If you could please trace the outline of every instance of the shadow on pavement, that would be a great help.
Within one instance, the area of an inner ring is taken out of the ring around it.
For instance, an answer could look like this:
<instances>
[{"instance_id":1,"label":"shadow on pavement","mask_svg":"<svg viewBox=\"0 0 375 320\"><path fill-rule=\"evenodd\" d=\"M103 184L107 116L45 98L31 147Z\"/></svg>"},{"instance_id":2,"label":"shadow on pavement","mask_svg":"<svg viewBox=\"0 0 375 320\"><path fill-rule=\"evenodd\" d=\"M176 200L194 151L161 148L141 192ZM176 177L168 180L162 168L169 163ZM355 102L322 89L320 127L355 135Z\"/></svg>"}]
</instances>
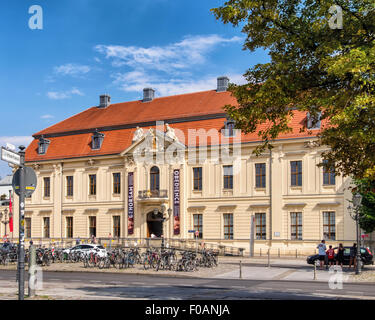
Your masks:
<instances>
[{"instance_id":1,"label":"shadow on pavement","mask_svg":"<svg viewBox=\"0 0 375 320\"><path fill-rule=\"evenodd\" d=\"M215 300L238 299L253 300L251 299L288 300L357 300L352 298L336 297L321 297L307 293L301 293L285 292L277 290L273 291L257 290L253 290L226 288L192 287L180 286L175 286L158 287L148 286L139 287L133 286L118 286L90 287L82 287L76 289L85 291L93 297L108 297L128 299L157 300Z\"/></svg>"}]
</instances>

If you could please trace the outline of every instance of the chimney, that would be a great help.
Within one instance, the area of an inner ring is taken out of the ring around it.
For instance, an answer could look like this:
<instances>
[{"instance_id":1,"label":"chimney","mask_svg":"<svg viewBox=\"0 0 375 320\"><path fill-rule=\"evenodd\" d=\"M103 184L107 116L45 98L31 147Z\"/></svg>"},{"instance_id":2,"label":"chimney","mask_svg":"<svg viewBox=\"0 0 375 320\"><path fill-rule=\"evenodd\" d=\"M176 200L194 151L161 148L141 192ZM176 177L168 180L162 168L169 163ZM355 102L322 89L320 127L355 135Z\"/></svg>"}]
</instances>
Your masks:
<instances>
[{"instance_id":1,"label":"chimney","mask_svg":"<svg viewBox=\"0 0 375 320\"><path fill-rule=\"evenodd\" d=\"M98 107L101 108L106 108L109 104L110 106L110 102L111 98L108 94L103 94L105 95L100 95L100 103Z\"/></svg>"},{"instance_id":2,"label":"chimney","mask_svg":"<svg viewBox=\"0 0 375 320\"><path fill-rule=\"evenodd\" d=\"M227 91L228 86L229 82L229 78L226 76L222 76L217 78L217 92L222 92Z\"/></svg>"},{"instance_id":3,"label":"chimney","mask_svg":"<svg viewBox=\"0 0 375 320\"><path fill-rule=\"evenodd\" d=\"M154 89L150 88L144 88L143 91L143 100L141 101L145 102L152 101L154 99L155 91Z\"/></svg>"}]
</instances>

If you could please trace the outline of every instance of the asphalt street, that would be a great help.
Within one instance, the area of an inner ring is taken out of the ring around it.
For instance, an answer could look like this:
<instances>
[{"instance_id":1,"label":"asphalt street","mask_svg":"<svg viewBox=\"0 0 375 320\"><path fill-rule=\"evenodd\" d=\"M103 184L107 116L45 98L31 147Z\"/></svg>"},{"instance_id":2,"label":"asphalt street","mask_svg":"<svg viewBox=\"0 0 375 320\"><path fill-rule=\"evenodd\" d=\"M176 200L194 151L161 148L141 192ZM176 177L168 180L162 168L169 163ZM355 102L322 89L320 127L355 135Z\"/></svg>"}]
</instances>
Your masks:
<instances>
[{"instance_id":1,"label":"asphalt street","mask_svg":"<svg viewBox=\"0 0 375 320\"><path fill-rule=\"evenodd\" d=\"M84 299L131 299L200 300L233 299L237 300L246 299L320 299L375 299L375 285L363 283L344 283L342 289L330 289L326 282L301 281L254 280L238 279L187 278L164 276L135 275L131 274L66 272L43 272L44 287L37 294L46 295L60 299L71 299L75 298ZM1 270L0 275L0 285L3 289L2 294L6 293L5 283L10 288L17 288L15 271Z\"/></svg>"}]
</instances>

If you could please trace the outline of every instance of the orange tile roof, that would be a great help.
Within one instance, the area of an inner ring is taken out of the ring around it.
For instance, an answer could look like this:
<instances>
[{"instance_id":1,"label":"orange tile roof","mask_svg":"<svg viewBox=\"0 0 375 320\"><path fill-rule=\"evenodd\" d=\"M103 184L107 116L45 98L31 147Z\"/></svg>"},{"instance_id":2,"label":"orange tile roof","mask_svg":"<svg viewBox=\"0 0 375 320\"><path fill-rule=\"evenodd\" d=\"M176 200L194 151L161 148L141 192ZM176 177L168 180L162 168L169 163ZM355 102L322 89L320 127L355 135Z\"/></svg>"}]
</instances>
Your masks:
<instances>
[{"instance_id":1,"label":"orange tile roof","mask_svg":"<svg viewBox=\"0 0 375 320\"><path fill-rule=\"evenodd\" d=\"M121 103L112 104L105 108L92 107L82 112L37 133L33 136L45 135L53 133L60 133L88 129L122 125L177 118L182 118L207 115L211 114L224 113L223 106L227 104L237 105L236 100L229 92L216 92L216 90L208 91L186 94L157 98L149 102L142 102L141 100Z\"/></svg>"},{"instance_id":2,"label":"orange tile roof","mask_svg":"<svg viewBox=\"0 0 375 320\"><path fill-rule=\"evenodd\" d=\"M26 162L49 160L66 159L104 155L119 154L131 146L134 132L136 128L125 129L102 131L105 135L102 146L100 150L91 150L91 139L92 133L87 133L75 134L52 137L47 137L51 142L45 155L41 155L37 154L38 144L37 138L30 144L26 151ZM185 136L185 141L179 140L187 145L193 146L199 142L188 141L189 134L189 130L193 129L197 130L202 129L206 130L215 129L219 131L224 128L224 122L226 118L183 122L170 124L171 128L175 129L177 137L181 138L181 134ZM278 139L285 139L311 137L307 132L299 132L306 118L306 112L294 111L294 116L291 122L292 132L280 135ZM241 142L254 142L261 141L257 133L241 134ZM208 140L206 145L217 145L221 140L221 135ZM151 126L142 127L145 133ZM320 130L313 130L313 135L317 134ZM259 129L265 128L263 124ZM201 139L200 143L204 144Z\"/></svg>"}]
</instances>

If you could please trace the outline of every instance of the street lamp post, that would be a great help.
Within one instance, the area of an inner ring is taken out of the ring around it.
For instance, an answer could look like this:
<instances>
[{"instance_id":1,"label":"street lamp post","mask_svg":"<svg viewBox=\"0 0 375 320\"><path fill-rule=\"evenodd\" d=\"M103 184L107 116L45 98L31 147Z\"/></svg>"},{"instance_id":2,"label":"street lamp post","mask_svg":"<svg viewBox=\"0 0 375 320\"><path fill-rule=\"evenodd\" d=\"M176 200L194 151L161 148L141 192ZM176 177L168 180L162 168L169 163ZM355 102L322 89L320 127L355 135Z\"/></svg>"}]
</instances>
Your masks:
<instances>
[{"instance_id":1,"label":"street lamp post","mask_svg":"<svg viewBox=\"0 0 375 320\"><path fill-rule=\"evenodd\" d=\"M162 209L162 218L161 231L162 241L161 246L163 250L165 245L164 232L164 222L169 219L172 210L170 207L167 211L167 215L165 215L166 212L165 207L163 204ZM156 211L157 209L153 210Z\"/></svg>"},{"instance_id":2,"label":"street lamp post","mask_svg":"<svg viewBox=\"0 0 375 320\"><path fill-rule=\"evenodd\" d=\"M357 259L355 274L358 274L357 275L361 273L361 252L360 247L361 249L360 236L360 231L359 220L360 216L359 214L362 197L359 193L356 193L353 197L353 207L349 206L348 210L351 216L356 222L356 240L357 244L356 261Z\"/></svg>"},{"instance_id":3,"label":"street lamp post","mask_svg":"<svg viewBox=\"0 0 375 320\"><path fill-rule=\"evenodd\" d=\"M4 221L1 222L5 225L5 231L4 236L8 235L7 234L7 224L9 223L9 219L7 219L8 210L9 209L5 208L4 213L0 212L0 222L2 218L4 215Z\"/></svg>"}]
</instances>

